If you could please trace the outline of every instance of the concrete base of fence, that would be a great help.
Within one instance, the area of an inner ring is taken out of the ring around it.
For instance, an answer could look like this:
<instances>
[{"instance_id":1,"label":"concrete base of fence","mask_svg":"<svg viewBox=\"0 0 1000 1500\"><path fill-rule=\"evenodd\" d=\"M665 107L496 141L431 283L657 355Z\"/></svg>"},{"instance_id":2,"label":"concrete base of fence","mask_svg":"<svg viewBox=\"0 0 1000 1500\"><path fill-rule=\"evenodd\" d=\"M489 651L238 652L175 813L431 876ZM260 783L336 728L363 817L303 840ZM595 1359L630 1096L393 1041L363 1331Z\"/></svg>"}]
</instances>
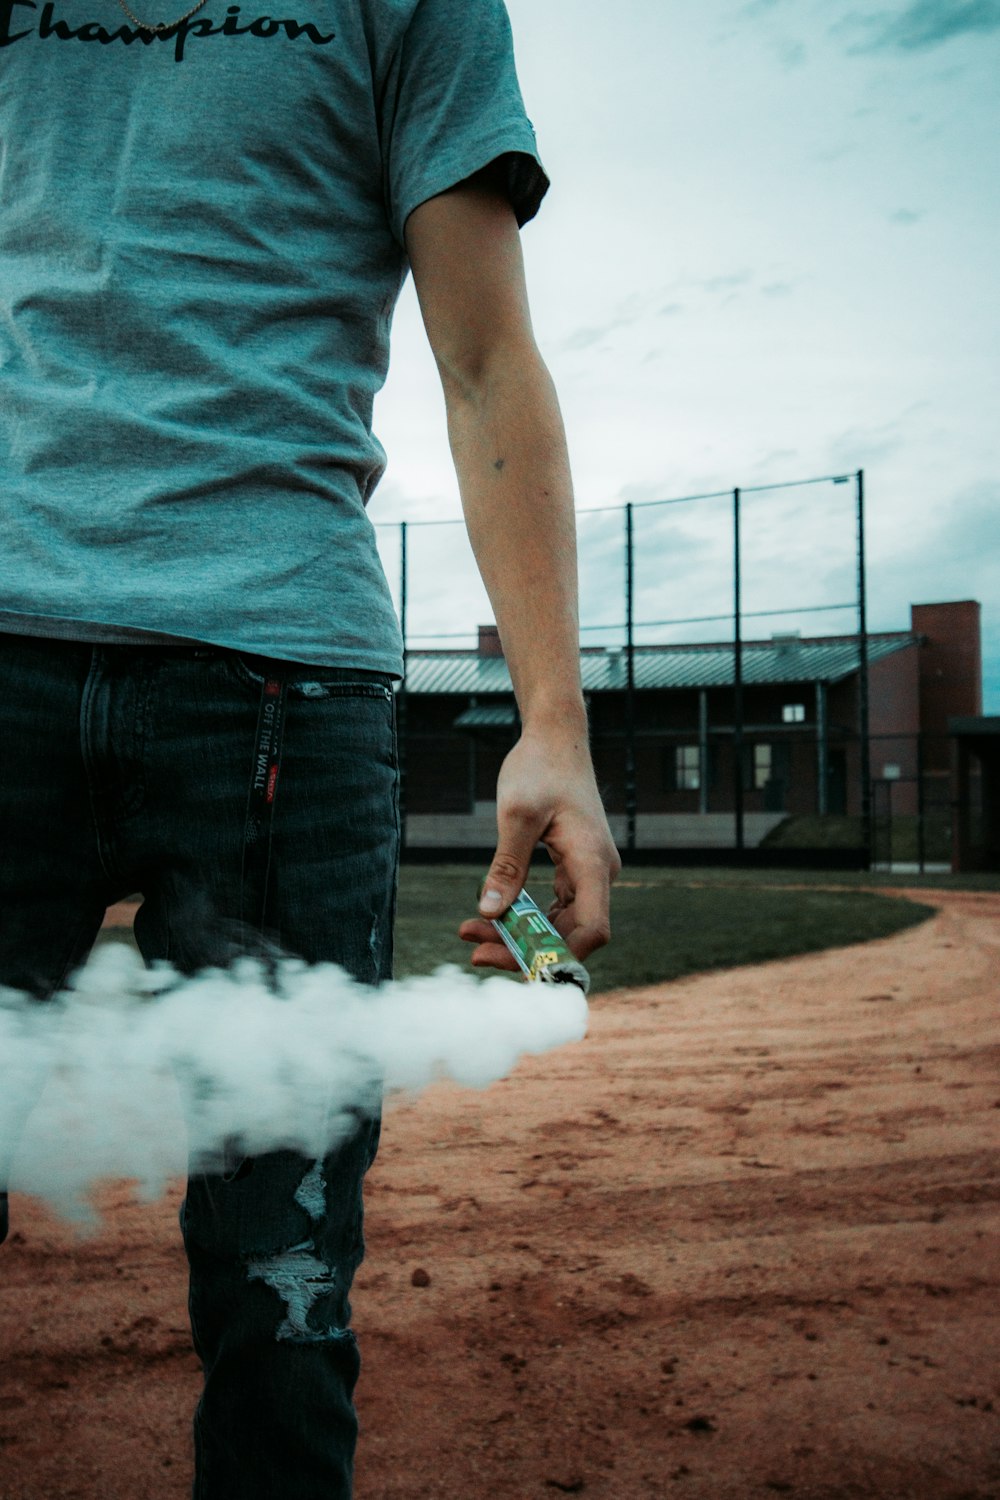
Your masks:
<instances>
[{"instance_id":1,"label":"concrete base of fence","mask_svg":"<svg viewBox=\"0 0 1000 1500\"><path fill-rule=\"evenodd\" d=\"M636 842L639 849L732 849L735 845L735 819L732 813L703 814L639 814L636 823ZM406 835L408 848L486 848L496 841L496 809L494 803L477 803L473 812L466 815L410 814L407 819ZM785 819L786 813L748 813L744 820L744 843L746 848L756 848L771 830ZM624 815L612 815L609 820L613 836L620 846L626 842L627 827Z\"/></svg>"}]
</instances>

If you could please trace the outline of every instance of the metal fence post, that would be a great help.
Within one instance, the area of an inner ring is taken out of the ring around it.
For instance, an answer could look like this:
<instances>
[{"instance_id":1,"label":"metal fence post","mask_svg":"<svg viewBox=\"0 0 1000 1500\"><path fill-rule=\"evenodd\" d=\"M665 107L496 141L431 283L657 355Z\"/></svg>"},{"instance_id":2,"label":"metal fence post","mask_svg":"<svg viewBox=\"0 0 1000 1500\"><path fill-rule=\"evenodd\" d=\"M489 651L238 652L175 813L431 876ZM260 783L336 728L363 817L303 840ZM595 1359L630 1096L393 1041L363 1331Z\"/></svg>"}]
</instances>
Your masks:
<instances>
[{"instance_id":1,"label":"metal fence post","mask_svg":"<svg viewBox=\"0 0 1000 1500\"><path fill-rule=\"evenodd\" d=\"M399 772L399 794L400 850L405 850L407 842L406 776L407 754L407 670L408 660L407 627L408 584L407 523L403 520L400 524L400 622L402 639L403 677L396 695L397 733L397 761Z\"/></svg>"},{"instance_id":2,"label":"metal fence post","mask_svg":"<svg viewBox=\"0 0 1000 1500\"><path fill-rule=\"evenodd\" d=\"M829 732L827 683L819 680L815 685L817 738L817 813L821 816L826 816L829 811Z\"/></svg>"},{"instance_id":3,"label":"metal fence post","mask_svg":"<svg viewBox=\"0 0 1000 1500\"><path fill-rule=\"evenodd\" d=\"M918 867L921 874L925 873L926 857L926 840L925 829L926 803L924 779L925 775L925 761L923 735L919 730L916 737L917 810L917 845Z\"/></svg>"},{"instance_id":4,"label":"metal fence post","mask_svg":"<svg viewBox=\"0 0 1000 1500\"><path fill-rule=\"evenodd\" d=\"M630 501L625 508L626 532L626 731L625 764L626 848L629 853L635 852L637 840L637 813L634 646L634 561L633 506Z\"/></svg>"},{"instance_id":5,"label":"metal fence post","mask_svg":"<svg viewBox=\"0 0 1000 1500\"><path fill-rule=\"evenodd\" d=\"M733 493L733 538L734 542L733 565L734 587L734 730L733 737L734 779L735 849L742 852L745 846L744 809L744 740L742 611L741 524L741 492L737 487Z\"/></svg>"},{"instance_id":6,"label":"metal fence post","mask_svg":"<svg viewBox=\"0 0 1000 1500\"><path fill-rule=\"evenodd\" d=\"M703 816L709 814L709 781L710 759L708 691L702 687L699 692L699 812Z\"/></svg>"},{"instance_id":7,"label":"metal fence post","mask_svg":"<svg viewBox=\"0 0 1000 1500\"><path fill-rule=\"evenodd\" d=\"M859 709L861 808L863 842L868 854L869 866L872 860L873 834L872 805L870 715L870 693L866 579L865 516L864 470L857 471L857 590L859 662Z\"/></svg>"}]
</instances>

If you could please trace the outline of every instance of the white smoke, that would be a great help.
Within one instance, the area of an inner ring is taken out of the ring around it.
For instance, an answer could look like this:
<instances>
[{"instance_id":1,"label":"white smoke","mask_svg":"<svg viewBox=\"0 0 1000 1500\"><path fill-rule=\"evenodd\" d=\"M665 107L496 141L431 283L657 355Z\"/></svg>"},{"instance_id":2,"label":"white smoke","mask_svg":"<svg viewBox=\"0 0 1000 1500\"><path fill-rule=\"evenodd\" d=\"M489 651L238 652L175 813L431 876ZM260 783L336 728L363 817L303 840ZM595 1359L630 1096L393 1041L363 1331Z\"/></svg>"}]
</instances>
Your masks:
<instances>
[{"instance_id":1,"label":"white smoke","mask_svg":"<svg viewBox=\"0 0 1000 1500\"><path fill-rule=\"evenodd\" d=\"M526 985L497 977L482 981L453 968L372 988L357 984L334 965L309 966L288 958L266 968L253 959L184 979L164 965L148 971L131 948L111 943L98 950L68 990L44 1004L0 989L0 1171L10 1162L10 1187L44 1198L64 1217L92 1218L88 1194L102 1178L132 1178L143 1196L152 1198L192 1160L207 1167L218 1163L227 1144L238 1140L242 1155L290 1146L318 1159L349 1132L381 1093L412 1095L439 1078L478 1089L505 1076L523 1053L537 1053L584 1037L587 1023L587 1001L576 985Z\"/></svg>"}]
</instances>

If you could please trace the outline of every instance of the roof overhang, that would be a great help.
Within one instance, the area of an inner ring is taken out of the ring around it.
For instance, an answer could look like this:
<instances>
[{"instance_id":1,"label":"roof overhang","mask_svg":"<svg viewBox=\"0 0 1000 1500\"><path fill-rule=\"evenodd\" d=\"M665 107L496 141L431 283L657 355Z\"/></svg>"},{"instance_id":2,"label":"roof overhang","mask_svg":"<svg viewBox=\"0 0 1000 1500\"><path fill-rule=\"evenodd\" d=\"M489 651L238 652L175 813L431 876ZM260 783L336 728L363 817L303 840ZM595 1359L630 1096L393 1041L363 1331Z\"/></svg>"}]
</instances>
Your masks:
<instances>
[{"instance_id":1,"label":"roof overhang","mask_svg":"<svg viewBox=\"0 0 1000 1500\"><path fill-rule=\"evenodd\" d=\"M502 729L512 728L517 722L516 708L512 704L472 705L454 720L454 728L461 730Z\"/></svg>"},{"instance_id":2,"label":"roof overhang","mask_svg":"<svg viewBox=\"0 0 1000 1500\"><path fill-rule=\"evenodd\" d=\"M987 737L1000 738L1000 716L982 716L966 717L949 717L948 724L949 733L956 737Z\"/></svg>"}]
</instances>

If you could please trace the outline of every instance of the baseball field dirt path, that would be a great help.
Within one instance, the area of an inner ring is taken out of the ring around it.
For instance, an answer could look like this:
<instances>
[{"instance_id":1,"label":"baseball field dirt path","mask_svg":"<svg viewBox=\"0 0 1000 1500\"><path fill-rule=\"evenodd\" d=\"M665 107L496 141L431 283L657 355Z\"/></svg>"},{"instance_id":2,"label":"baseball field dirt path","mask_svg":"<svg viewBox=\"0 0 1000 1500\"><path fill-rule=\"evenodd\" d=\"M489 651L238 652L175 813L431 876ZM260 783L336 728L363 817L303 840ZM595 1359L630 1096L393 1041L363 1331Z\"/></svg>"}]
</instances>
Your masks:
<instances>
[{"instance_id":1,"label":"baseball field dirt path","mask_svg":"<svg viewBox=\"0 0 1000 1500\"><path fill-rule=\"evenodd\" d=\"M586 1042L522 1064L510 1080L477 1094L438 1085L415 1103L390 1109L368 1192L368 1259L357 1277L354 1310L364 1358L357 1500L536 1500L576 1493L588 1500L741 1500L778 1495L828 1500L996 1500L1000 1495L1000 1007L1000 894L918 892L940 909L931 921L883 942L597 997ZM81 1241L25 1197L13 1200L13 1236L0 1253L0 1497L4 1500L180 1500L190 1488L189 1418L200 1380L186 1329L184 1264L176 1230L177 1199L137 1207L123 1187L108 1187L101 1234Z\"/></svg>"}]
</instances>

